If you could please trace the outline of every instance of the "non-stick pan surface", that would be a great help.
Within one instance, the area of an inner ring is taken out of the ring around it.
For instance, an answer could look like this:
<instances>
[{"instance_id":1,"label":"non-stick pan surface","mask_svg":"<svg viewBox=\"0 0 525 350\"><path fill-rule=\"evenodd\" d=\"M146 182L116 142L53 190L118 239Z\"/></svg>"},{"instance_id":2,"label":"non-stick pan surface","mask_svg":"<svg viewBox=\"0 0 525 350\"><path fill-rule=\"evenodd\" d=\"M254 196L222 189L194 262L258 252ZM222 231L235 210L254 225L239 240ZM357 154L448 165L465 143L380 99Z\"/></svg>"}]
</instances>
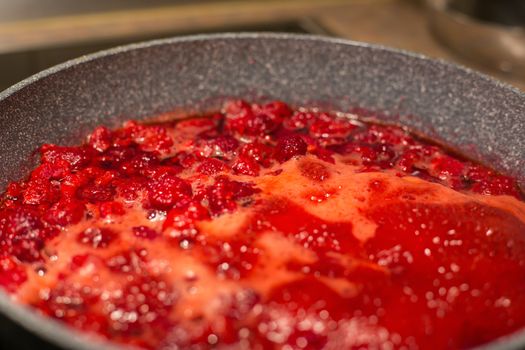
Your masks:
<instances>
[{"instance_id":1,"label":"non-stick pan surface","mask_svg":"<svg viewBox=\"0 0 525 350\"><path fill-rule=\"evenodd\" d=\"M0 94L0 187L4 188L7 182L23 176L31 162L29 156L43 142L78 144L89 130L100 124L114 126L128 118L142 119L158 113L176 110L203 110L215 107L226 97L243 97L253 100L274 98L298 105L320 105L344 111L356 106L389 112L382 117L389 121L403 123L451 145L472 157L518 177L523 187L525 182L525 96L522 92L472 71L417 55L365 44L313 36L278 34L221 34L175 38L121 47L73 60L40 73L16 85ZM0 293L0 345L19 349L56 348L100 349L102 345L89 341L51 320L40 317L22 307L13 304L4 293ZM525 336L518 335L498 341L494 348L518 348L525 343Z\"/></svg>"}]
</instances>

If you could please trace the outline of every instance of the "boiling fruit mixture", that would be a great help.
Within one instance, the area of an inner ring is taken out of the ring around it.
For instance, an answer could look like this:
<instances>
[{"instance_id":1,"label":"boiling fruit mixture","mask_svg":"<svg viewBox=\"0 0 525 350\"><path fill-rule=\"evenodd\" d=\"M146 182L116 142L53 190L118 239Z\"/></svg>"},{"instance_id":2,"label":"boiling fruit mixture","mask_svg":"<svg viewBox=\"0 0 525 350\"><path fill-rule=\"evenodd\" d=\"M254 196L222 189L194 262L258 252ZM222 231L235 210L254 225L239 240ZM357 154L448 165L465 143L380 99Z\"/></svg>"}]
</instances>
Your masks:
<instances>
[{"instance_id":1,"label":"boiling fruit mixture","mask_svg":"<svg viewBox=\"0 0 525 350\"><path fill-rule=\"evenodd\" d=\"M149 123L127 122L119 129L96 128L83 145L70 147L46 144L40 148L41 163L26 179L11 183L2 197L0 211L0 284L15 300L78 329L120 343L150 349L322 349L421 349L468 348L491 341L525 326L525 204L516 180L451 153L400 128L366 121L374 115L364 111L346 114L291 107L278 101L261 105L231 100L217 113L174 121Z\"/></svg>"}]
</instances>

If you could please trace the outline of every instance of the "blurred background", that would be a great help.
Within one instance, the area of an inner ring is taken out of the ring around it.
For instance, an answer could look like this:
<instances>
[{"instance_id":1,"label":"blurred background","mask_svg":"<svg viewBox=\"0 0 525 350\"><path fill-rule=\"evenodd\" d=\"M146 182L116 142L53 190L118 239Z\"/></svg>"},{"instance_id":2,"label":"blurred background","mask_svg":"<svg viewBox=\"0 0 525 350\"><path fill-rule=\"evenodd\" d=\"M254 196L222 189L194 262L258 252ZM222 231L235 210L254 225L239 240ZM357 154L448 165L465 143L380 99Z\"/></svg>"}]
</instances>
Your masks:
<instances>
[{"instance_id":1,"label":"blurred background","mask_svg":"<svg viewBox=\"0 0 525 350\"><path fill-rule=\"evenodd\" d=\"M429 56L441 58L480 70L525 90L525 0L292 0L284 1L262 0L14 0L0 0L0 90L4 89L30 75L50 66L81 55L118 45L151 39L198 33L249 31L268 31L318 34L374 43L419 52Z\"/></svg>"}]
</instances>

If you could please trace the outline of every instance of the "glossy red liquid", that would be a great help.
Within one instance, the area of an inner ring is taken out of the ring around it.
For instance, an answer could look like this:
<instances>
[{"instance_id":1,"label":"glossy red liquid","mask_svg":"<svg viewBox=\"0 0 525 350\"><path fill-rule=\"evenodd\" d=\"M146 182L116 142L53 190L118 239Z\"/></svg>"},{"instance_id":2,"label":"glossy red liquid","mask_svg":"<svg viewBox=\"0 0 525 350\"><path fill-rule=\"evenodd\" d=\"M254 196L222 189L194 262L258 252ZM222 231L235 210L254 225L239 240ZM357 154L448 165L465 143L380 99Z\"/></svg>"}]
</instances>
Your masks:
<instances>
[{"instance_id":1,"label":"glossy red liquid","mask_svg":"<svg viewBox=\"0 0 525 350\"><path fill-rule=\"evenodd\" d=\"M131 122L113 131L101 126L93 131L85 144L73 147L43 145L40 164L26 179L10 184L2 198L0 210L0 284L17 301L31 305L47 316L119 343L153 349L221 346L239 349L467 348L491 341L525 327L525 202L515 179L459 157L416 137L399 127L363 122L361 112L344 115L291 108L280 101L261 105L232 100L216 114L173 122L146 124Z\"/></svg>"}]
</instances>

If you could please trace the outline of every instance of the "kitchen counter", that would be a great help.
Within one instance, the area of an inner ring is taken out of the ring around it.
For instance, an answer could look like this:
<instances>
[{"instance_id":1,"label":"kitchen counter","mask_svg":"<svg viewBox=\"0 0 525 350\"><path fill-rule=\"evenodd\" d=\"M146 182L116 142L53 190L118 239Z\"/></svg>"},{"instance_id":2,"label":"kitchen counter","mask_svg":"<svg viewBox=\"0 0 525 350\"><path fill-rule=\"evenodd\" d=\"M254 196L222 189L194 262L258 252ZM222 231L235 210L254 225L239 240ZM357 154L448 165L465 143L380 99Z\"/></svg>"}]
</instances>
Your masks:
<instances>
[{"instance_id":1,"label":"kitchen counter","mask_svg":"<svg viewBox=\"0 0 525 350\"><path fill-rule=\"evenodd\" d=\"M454 55L434 39L429 31L426 20L425 9L418 1L402 0L300 0L278 1L273 0L229 1L185 1L153 0L147 1L95 0L83 5L71 6L71 2L66 0L55 0L52 7L49 1L22 0L0 4L0 63L5 67L0 87L3 87L46 67L69 58L117 44L153 38L200 32L251 30L283 30L283 24L300 23L303 31L337 36L354 40L379 44L417 52L433 57L441 58L480 70L525 90L525 82L508 75L477 66Z\"/></svg>"}]
</instances>

